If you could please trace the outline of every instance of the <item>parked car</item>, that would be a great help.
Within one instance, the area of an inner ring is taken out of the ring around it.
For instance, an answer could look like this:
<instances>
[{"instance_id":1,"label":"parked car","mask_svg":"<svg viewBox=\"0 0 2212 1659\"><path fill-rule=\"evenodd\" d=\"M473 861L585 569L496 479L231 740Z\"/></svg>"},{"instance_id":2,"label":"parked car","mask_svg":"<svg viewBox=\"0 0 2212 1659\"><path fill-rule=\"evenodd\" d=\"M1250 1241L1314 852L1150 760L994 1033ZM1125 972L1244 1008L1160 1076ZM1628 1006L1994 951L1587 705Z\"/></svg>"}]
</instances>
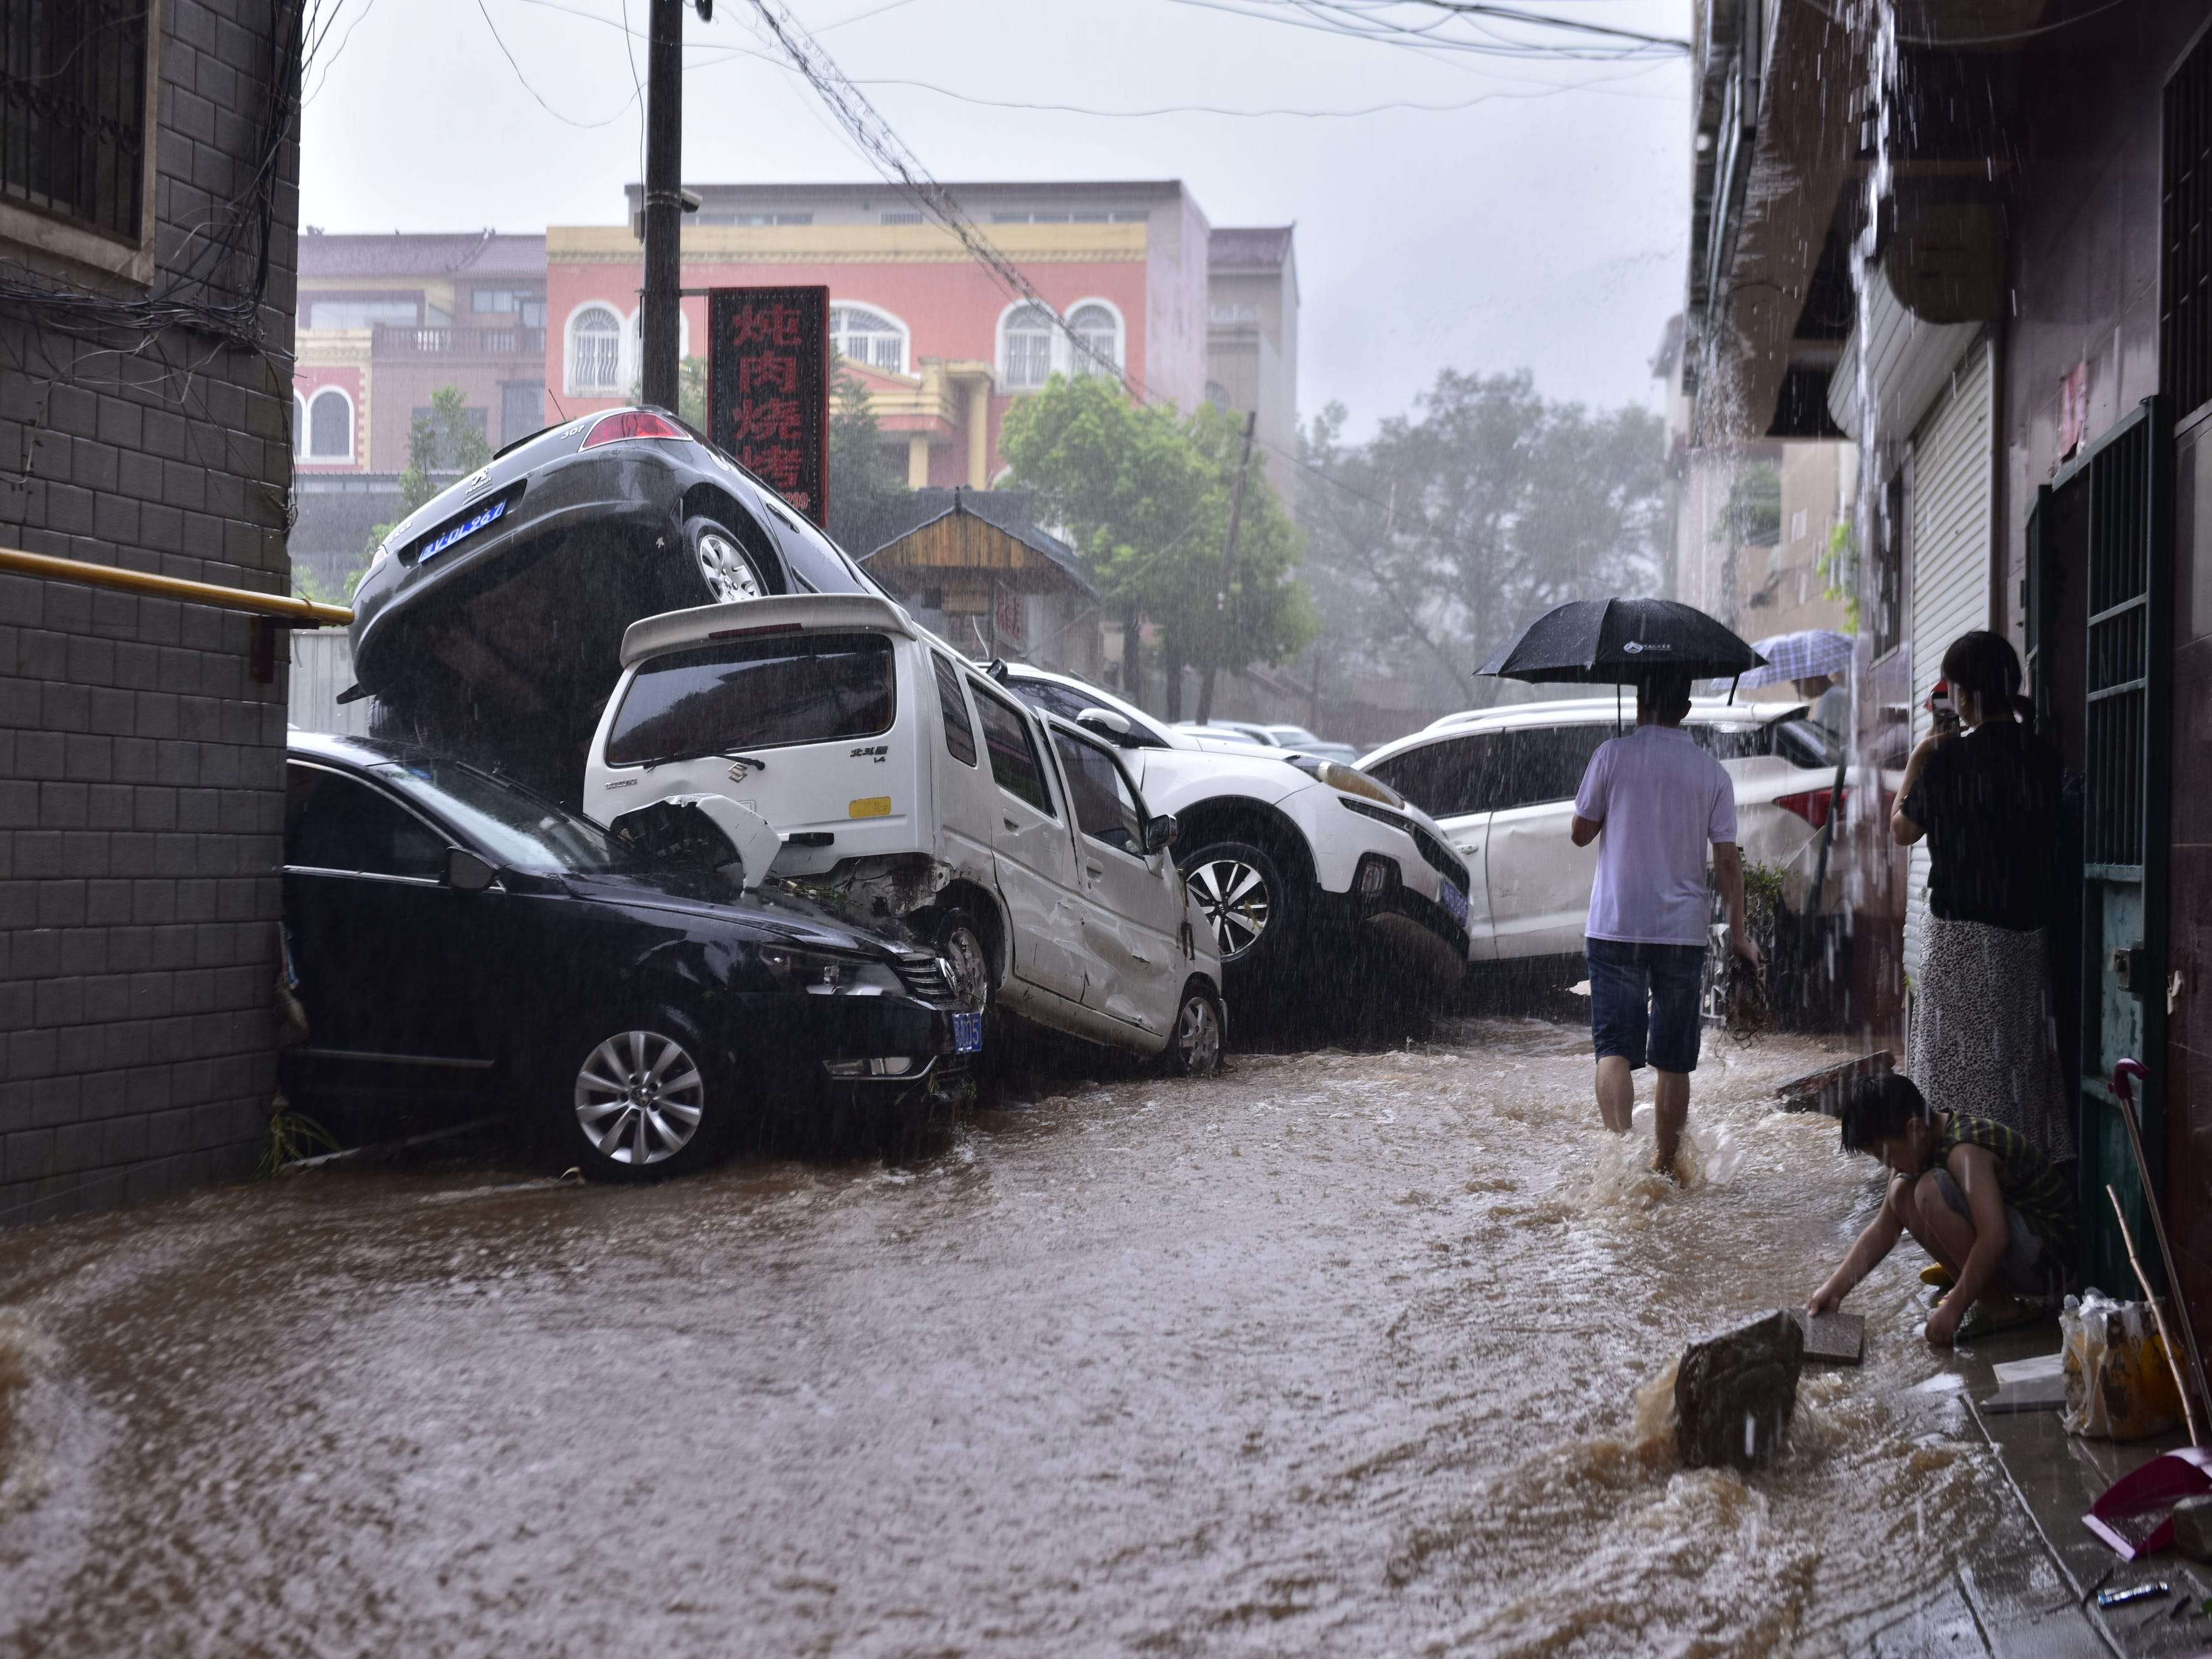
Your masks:
<instances>
[{"instance_id":1,"label":"parked car","mask_svg":"<svg viewBox=\"0 0 2212 1659\"><path fill-rule=\"evenodd\" d=\"M887 1118L921 1106L981 1048L981 1020L963 1007L939 955L850 927L803 899L746 889L734 848L708 816L673 802L615 834L465 763L405 745L295 732L289 743L283 877L286 962L308 1023L304 1043L285 1052L286 1087L295 1098L498 1093L520 1101L552 1133L560 1161L601 1178L632 1180L684 1173L714 1156L744 1121L767 1114L802 1120L839 1110Z\"/></svg>"},{"instance_id":2,"label":"parked car","mask_svg":"<svg viewBox=\"0 0 2212 1659\"><path fill-rule=\"evenodd\" d=\"M1580 953L1598 848L1574 848L1569 832L1574 796L1595 748L1619 731L1614 699L1605 697L1513 705L1451 716L1365 756L1362 767L1430 811L1480 878L1473 909L1474 952L1477 960L1528 958ZM1832 738L1798 705L1751 705L1699 697L1684 723L1694 740L1719 758L1735 784L1740 844L1747 865L1771 866L1781 872L1783 902L1801 909L1809 886L1818 835L1829 816L1838 757Z\"/></svg>"},{"instance_id":3,"label":"parked car","mask_svg":"<svg viewBox=\"0 0 2212 1659\"><path fill-rule=\"evenodd\" d=\"M1168 852L1177 823L1155 811L1109 747L1072 726L1053 729L884 598L822 595L766 599L655 616L629 628L620 648L621 672L589 748L583 788L586 814L603 823L662 797L720 793L761 814L785 839L774 872L788 882L833 889L858 913L902 919L943 951L971 1008L1004 1011L1052 1030L1200 1071L1217 1061L1225 1023L1214 940Z\"/></svg>"},{"instance_id":4,"label":"parked car","mask_svg":"<svg viewBox=\"0 0 2212 1659\"><path fill-rule=\"evenodd\" d=\"M1262 748L1280 748L1285 746L1264 727L1253 724L1224 720L1176 722L1173 727L1174 731L1194 737L1220 738L1238 741Z\"/></svg>"},{"instance_id":5,"label":"parked car","mask_svg":"<svg viewBox=\"0 0 2212 1659\"><path fill-rule=\"evenodd\" d=\"M1359 751L1352 745L1321 738L1307 728L1291 724L1269 724L1261 727L1279 746L1349 764L1356 763Z\"/></svg>"},{"instance_id":6,"label":"parked car","mask_svg":"<svg viewBox=\"0 0 2212 1659\"><path fill-rule=\"evenodd\" d=\"M622 630L638 617L690 606L776 595L880 592L830 540L729 456L662 410L632 407L573 420L513 445L398 523L379 545L354 597L350 640L358 690L378 699L378 732L418 739L498 767L574 805L579 759L615 678Z\"/></svg>"},{"instance_id":7,"label":"parked car","mask_svg":"<svg viewBox=\"0 0 2212 1659\"><path fill-rule=\"evenodd\" d=\"M1032 707L1085 728L1116 746L1154 809L1174 811L1183 830L1175 851L1210 926L1236 1000L1297 976L1331 983L1332 950L1350 939L1384 944L1416 988L1455 989L1467 968L1469 872L1437 824L1389 785L1346 765L1211 731L1169 727L1108 691L1073 677L1018 664L998 664L990 672Z\"/></svg>"}]
</instances>

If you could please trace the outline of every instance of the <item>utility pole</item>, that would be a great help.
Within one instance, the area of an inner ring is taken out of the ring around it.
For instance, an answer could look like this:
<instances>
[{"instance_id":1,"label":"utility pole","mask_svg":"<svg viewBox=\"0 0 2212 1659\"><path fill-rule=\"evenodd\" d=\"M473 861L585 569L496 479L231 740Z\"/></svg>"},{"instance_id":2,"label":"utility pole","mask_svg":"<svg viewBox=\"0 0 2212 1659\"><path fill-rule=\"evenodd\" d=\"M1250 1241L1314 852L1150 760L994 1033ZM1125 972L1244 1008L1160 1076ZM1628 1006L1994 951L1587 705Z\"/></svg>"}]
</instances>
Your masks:
<instances>
[{"instance_id":1,"label":"utility pole","mask_svg":"<svg viewBox=\"0 0 2212 1659\"><path fill-rule=\"evenodd\" d=\"M645 190L643 199L644 279L641 321L642 401L674 411L678 401L680 343L680 228L684 205L682 197L683 0L650 0Z\"/></svg>"},{"instance_id":2,"label":"utility pole","mask_svg":"<svg viewBox=\"0 0 2212 1659\"><path fill-rule=\"evenodd\" d=\"M1256 410L1248 412L1244 427L1241 458L1232 488L1231 513L1224 543L1220 583L1217 594L1217 613L1225 620L1228 594L1235 582L1235 558L1241 523L1242 510L1256 423ZM1198 714L1201 724L1211 720L1215 681L1218 665L1209 663L1203 671Z\"/></svg>"}]
</instances>

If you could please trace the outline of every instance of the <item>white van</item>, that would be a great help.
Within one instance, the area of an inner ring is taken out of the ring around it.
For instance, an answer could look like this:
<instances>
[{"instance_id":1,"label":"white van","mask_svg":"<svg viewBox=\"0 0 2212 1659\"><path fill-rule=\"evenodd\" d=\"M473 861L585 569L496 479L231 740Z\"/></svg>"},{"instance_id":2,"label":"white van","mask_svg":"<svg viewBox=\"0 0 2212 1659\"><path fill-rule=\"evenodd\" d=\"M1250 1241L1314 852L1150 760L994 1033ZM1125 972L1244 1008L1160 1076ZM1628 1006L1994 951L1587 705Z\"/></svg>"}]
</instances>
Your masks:
<instances>
[{"instance_id":1,"label":"white van","mask_svg":"<svg viewBox=\"0 0 2212 1659\"><path fill-rule=\"evenodd\" d=\"M903 919L939 945L973 1007L997 1006L1053 1029L1202 1072L1218 1061L1224 1031L1219 959L1209 929L1168 854L1176 820L1152 815L1114 750L1074 726L1040 718L885 599L811 594L756 599L669 613L632 623L623 639L620 676L592 740L583 786L586 814L603 823L664 798L718 793L759 813L783 838L771 873L802 885L830 890L849 909Z\"/></svg>"}]
</instances>

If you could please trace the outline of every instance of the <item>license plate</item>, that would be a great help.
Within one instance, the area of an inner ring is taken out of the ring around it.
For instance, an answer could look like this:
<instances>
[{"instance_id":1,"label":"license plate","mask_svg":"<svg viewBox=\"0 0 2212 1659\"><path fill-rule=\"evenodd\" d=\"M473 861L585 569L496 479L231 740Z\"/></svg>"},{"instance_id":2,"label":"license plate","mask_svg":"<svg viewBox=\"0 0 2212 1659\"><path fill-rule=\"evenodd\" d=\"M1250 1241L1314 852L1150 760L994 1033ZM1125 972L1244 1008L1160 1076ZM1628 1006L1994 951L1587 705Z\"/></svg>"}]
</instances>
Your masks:
<instances>
[{"instance_id":1,"label":"license plate","mask_svg":"<svg viewBox=\"0 0 2212 1659\"><path fill-rule=\"evenodd\" d=\"M963 1054L979 1053L983 1046L983 1015L979 1012L955 1012L951 1016L956 1053Z\"/></svg>"},{"instance_id":2,"label":"license plate","mask_svg":"<svg viewBox=\"0 0 2212 1659\"><path fill-rule=\"evenodd\" d=\"M1468 921L1469 908L1468 897L1448 878L1440 882L1440 891L1443 903L1448 911L1462 927L1467 927Z\"/></svg>"},{"instance_id":3,"label":"license plate","mask_svg":"<svg viewBox=\"0 0 2212 1659\"><path fill-rule=\"evenodd\" d=\"M423 547L416 562L420 564L501 517L508 503L501 501L494 503L464 522L447 530Z\"/></svg>"}]
</instances>

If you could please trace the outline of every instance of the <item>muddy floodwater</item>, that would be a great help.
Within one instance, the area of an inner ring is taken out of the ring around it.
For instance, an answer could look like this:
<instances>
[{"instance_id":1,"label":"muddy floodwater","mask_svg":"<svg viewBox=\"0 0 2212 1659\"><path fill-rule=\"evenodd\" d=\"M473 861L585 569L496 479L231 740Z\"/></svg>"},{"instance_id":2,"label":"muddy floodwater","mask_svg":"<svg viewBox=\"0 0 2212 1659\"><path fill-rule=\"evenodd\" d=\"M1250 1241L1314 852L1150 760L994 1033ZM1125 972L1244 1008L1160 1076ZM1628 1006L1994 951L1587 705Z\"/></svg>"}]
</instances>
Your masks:
<instances>
[{"instance_id":1,"label":"muddy floodwater","mask_svg":"<svg viewBox=\"0 0 2212 1659\"><path fill-rule=\"evenodd\" d=\"M1074 1085L1029 1108L981 1114L914 1164L756 1163L643 1191L557 1185L484 1154L395 1169L333 1168L96 1219L0 1235L0 1393L15 1405L0 1501L0 1651L27 1655L916 1655L1912 1652L1929 1599L1966 1553L2032 1550L1989 1453L1946 1412L1901 1251L1848 1304L1870 1318L1865 1370L1808 1373L1784 1463L1753 1477L1680 1469L1639 1395L1693 1333L1804 1296L1876 1202L1873 1165L1838 1156L1831 1121L1774 1113L1772 1085L1831 1056L1804 1041L1710 1042L1692 1112L1698 1177L1683 1192L1648 1176L1596 1127L1585 1033L1528 1020L1489 1020L1400 1052L1243 1057L1219 1079Z\"/></svg>"}]
</instances>

